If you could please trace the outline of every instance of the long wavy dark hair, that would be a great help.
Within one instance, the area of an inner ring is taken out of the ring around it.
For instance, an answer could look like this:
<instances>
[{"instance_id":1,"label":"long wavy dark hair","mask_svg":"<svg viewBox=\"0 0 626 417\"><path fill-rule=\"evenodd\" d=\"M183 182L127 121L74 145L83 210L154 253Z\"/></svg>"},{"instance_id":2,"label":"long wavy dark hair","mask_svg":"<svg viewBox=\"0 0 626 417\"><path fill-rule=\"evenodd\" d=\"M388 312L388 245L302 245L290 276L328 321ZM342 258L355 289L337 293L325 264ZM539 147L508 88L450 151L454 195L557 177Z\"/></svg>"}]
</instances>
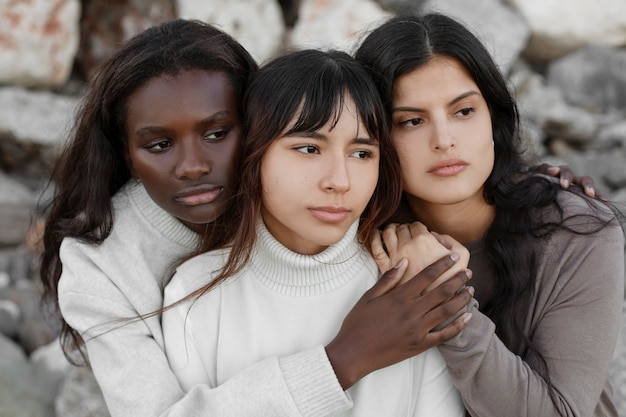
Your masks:
<instances>
[{"instance_id":1,"label":"long wavy dark hair","mask_svg":"<svg viewBox=\"0 0 626 417\"><path fill-rule=\"evenodd\" d=\"M40 277L44 290L42 300L45 305L58 311L57 288L62 272L59 250L62 240L68 236L96 245L104 241L111 232L114 220L111 198L132 176L124 157L127 146L127 134L125 127L128 98L138 89L154 78L165 75L172 76L186 70L201 70L225 74L240 105L246 89L257 69L257 64L247 51L231 36L210 25L197 21L178 19L148 29L130 40L100 68L87 91L77 112L70 138L54 169L51 181L55 193L49 205L43 209L46 223L43 239L44 247L40 267ZM66 354L77 349L85 359L82 338L57 313L61 328L60 338ZM219 247L230 239L227 220L207 225L207 243Z\"/></svg>"},{"instance_id":2,"label":"long wavy dark hair","mask_svg":"<svg viewBox=\"0 0 626 417\"><path fill-rule=\"evenodd\" d=\"M556 197L561 187L544 177L529 174L529 166L522 157L522 143L519 133L519 118L517 106L504 78L483 44L463 25L451 18L440 14L432 13L424 15L400 15L389 19L366 36L355 54L357 60L369 70L375 80L387 110L391 115L394 83L400 77L425 65L437 56L445 56L456 60L467 70L480 90L488 106L491 118L495 153L494 167L484 186L484 199L496 208L495 218L484 236L485 249L497 275L493 298L480 309L496 323L496 332L507 347L520 356L534 354L539 360L539 371L549 383L549 372L545 360L522 330L523 322L518 321L526 317L534 290L537 270L537 256L542 240L558 229L565 229L575 233L588 234L598 231L608 224L607 220L593 214L585 215L586 228L582 230L573 226L574 222L565 219ZM548 207L557 211L556 219L547 219ZM552 400L557 400L551 390ZM572 188L571 192L582 193Z\"/></svg>"},{"instance_id":3,"label":"long wavy dark hair","mask_svg":"<svg viewBox=\"0 0 626 417\"><path fill-rule=\"evenodd\" d=\"M368 246L370 233L382 225L398 206L402 195L401 172L398 157L390 137L390 122L375 85L366 70L347 53L338 51L323 51L311 49L289 53L275 59L262 67L247 91L244 102L244 143L242 147L241 177L236 201L232 209L236 211L237 227L228 260L217 277L204 287L189 295L185 299L199 296L209 291L219 283L237 273L248 260L256 238L256 226L261 207L261 162L269 146L279 137L296 132L312 132L320 129L327 123L336 124L344 108L345 100L349 97L354 101L358 115L371 138L376 140L380 148L379 177L375 191L360 218L358 235L360 242ZM203 241L198 254L210 249L211 243ZM296 122L289 125L296 115Z\"/></svg>"}]
</instances>

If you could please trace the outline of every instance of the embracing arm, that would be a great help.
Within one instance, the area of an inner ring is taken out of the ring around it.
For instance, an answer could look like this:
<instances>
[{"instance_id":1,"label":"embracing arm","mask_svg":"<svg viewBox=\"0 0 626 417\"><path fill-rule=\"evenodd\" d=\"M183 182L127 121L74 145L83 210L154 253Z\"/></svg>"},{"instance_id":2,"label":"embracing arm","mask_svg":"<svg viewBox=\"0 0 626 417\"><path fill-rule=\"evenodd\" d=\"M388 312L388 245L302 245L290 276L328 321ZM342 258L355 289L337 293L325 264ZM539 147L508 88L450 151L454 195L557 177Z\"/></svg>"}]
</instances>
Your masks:
<instances>
[{"instance_id":1,"label":"embracing arm","mask_svg":"<svg viewBox=\"0 0 626 417\"><path fill-rule=\"evenodd\" d=\"M450 338L466 325L462 318L451 325L456 327L453 332L449 329L428 333L432 328L466 305L472 297L463 291L455 295L467 280L467 275L460 273L451 279L438 291L433 291L422 297L414 296L453 264L454 260L448 256L430 267L400 292L396 285L406 268L406 262L382 277L371 289L367 291L348 314L337 335L329 345L279 358L270 357L245 368L220 384L212 380L211 372L207 371L202 357L207 343L195 340L199 329L194 330L192 320L188 320L191 304L178 304L163 314L163 326L166 337L166 350L173 370L187 389L203 383L213 386L213 415L258 416L261 409L265 415L280 416L320 416L333 414L352 407L351 399L343 392L360 379L371 372L418 354L446 338ZM166 304L179 298L175 286L171 284L166 292ZM213 307L219 309L218 302L205 307L194 314L217 316L213 311L207 312L206 308ZM450 304L446 307L437 308L446 299ZM426 318L415 319L419 313Z\"/></svg>"},{"instance_id":2,"label":"embracing arm","mask_svg":"<svg viewBox=\"0 0 626 417\"><path fill-rule=\"evenodd\" d=\"M476 310L472 321L458 336L438 347L446 362L451 375L461 393L468 410L473 416L505 415L514 409L517 416L591 416L600 402L600 397L606 382L610 363L617 338L621 313L624 280L623 237L620 227L610 226L595 236L576 236L562 232L555 233L539 267L536 292L524 330L546 361L549 371L549 382L537 370L537 359L528 354L521 357L511 352L495 334L495 326L489 318Z\"/></svg>"}]
</instances>

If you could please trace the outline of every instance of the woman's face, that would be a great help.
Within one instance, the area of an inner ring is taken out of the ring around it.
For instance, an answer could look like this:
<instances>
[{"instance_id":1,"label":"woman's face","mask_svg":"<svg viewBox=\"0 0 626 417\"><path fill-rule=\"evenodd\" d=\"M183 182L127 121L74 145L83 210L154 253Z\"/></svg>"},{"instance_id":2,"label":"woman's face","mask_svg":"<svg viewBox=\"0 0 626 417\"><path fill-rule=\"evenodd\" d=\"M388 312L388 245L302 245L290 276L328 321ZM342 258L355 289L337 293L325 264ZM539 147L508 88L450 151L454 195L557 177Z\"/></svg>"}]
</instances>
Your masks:
<instances>
[{"instance_id":1,"label":"woman's face","mask_svg":"<svg viewBox=\"0 0 626 417\"><path fill-rule=\"evenodd\" d=\"M487 104L474 80L459 62L451 58L438 56L425 65L397 79L394 88L392 122L392 137L400 158L405 194L413 208L452 205L476 199L484 203L482 194L483 186L494 166L494 148L491 119Z\"/></svg>"},{"instance_id":2,"label":"woman's face","mask_svg":"<svg viewBox=\"0 0 626 417\"><path fill-rule=\"evenodd\" d=\"M241 125L237 101L224 74L198 70L182 71L174 76L162 76L154 78L131 95L128 101L126 128L128 139L128 163L134 177L141 181L150 196L158 205L192 229L201 232L206 223L213 221L223 213L226 201L232 193L233 164L240 145Z\"/></svg>"},{"instance_id":3,"label":"woman's face","mask_svg":"<svg viewBox=\"0 0 626 417\"><path fill-rule=\"evenodd\" d=\"M379 148L375 138L371 138L357 116L355 104L351 98L346 97L342 113L337 124L333 126L329 123L319 130L312 132L300 132L277 138L269 147L261 162L262 200L262 215L267 228L277 240L292 251L303 254L316 254L342 239L349 228L362 214L374 192L377 184L379 167Z\"/></svg>"}]
</instances>

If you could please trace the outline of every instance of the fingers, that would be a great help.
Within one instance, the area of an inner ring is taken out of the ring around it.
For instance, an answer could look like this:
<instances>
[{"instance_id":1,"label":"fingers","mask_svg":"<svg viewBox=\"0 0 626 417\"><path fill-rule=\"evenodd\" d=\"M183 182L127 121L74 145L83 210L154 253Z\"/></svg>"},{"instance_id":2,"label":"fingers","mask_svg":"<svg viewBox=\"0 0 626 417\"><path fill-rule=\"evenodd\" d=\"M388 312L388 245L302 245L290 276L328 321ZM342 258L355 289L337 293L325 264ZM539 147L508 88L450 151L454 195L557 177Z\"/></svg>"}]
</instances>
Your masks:
<instances>
[{"instance_id":1,"label":"fingers","mask_svg":"<svg viewBox=\"0 0 626 417\"><path fill-rule=\"evenodd\" d=\"M393 253L397 249L398 243L398 239L396 230L398 226L397 224L389 224L383 231L381 235L383 240L384 244L389 252L389 253Z\"/></svg>"},{"instance_id":2,"label":"fingers","mask_svg":"<svg viewBox=\"0 0 626 417\"><path fill-rule=\"evenodd\" d=\"M362 298L366 300L371 300L387 293L397 285L400 281L405 272L408 265L408 261L406 258L402 258L394 267L383 274L379 280L375 283L373 287L368 290Z\"/></svg>"},{"instance_id":3,"label":"fingers","mask_svg":"<svg viewBox=\"0 0 626 417\"><path fill-rule=\"evenodd\" d=\"M460 255L456 252L452 252L452 253L441 258L425 268L400 287L402 289L410 292L416 296L418 296L433 282L446 271L452 267L460 259Z\"/></svg>"},{"instance_id":4,"label":"fingers","mask_svg":"<svg viewBox=\"0 0 626 417\"><path fill-rule=\"evenodd\" d=\"M370 240L370 245L371 253L380 271L384 273L393 267L391 264L391 260L388 254L385 249L382 238L380 230L375 230L372 234Z\"/></svg>"},{"instance_id":5,"label":"fingers","mask_svg":"<svg viewBox=\"0 0 626 417\"><path fill-rule=\"evenodd\" d=\"M465 328L470 321L472 317L472 313L466 312L457 318L450 324L439 330L431 332L426 336L427 342L429 344L432 346L436 346L453 338Z\"/></svg>"},{"instance_id":6,"label":"fingers","mask_svg":"<svg viewBox=\"0 0 626 417\"><path fill-rule=\"evenodd\" d=\"M596 191L594 186L594 182L592 178L588 176L584 176L580 177L576 177L573 179L573 183L580 185L583 189L586 195L591 196L589 197L595 198L596 196Z\"/></svg>"},{"instance_id":7,"label":"fingers","mask_svg":"<svg viewBox=\"0 0 626 417\"><path fill-rule=\"evenodd\" d=\"M423 223L417 221L412 223L408 226L408 228L412 238L413 237L424 234L429 232L428 229Z\"/></svg>"}]
</instances>

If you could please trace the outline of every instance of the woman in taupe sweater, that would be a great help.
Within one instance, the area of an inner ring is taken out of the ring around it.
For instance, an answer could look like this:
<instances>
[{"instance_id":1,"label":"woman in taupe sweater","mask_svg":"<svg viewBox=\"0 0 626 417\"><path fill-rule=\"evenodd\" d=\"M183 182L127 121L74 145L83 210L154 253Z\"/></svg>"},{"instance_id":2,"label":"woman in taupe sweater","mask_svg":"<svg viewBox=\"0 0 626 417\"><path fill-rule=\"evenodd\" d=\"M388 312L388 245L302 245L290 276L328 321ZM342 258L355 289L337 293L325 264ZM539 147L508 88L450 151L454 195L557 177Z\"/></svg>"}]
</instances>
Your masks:
<instances>
[{"instance_id":1,"label":"woman in taupe sweater","mask_svg":"<svg viewBox=\"0 0 626 417\"><path fill-rule=\"evenodd\" d=\"M560 190L557 183L544 176L532 174L521 157L517 108L504 79L483 45L460 23L439 14L395 17L370 33L355 55L374 74L391 116L393 140L401 160L405 194L403 223L418 220L432 231L449 235L470 248L476 304L470 309L474 318L460 334L438 347L471 416L616 416L607 377L618 334L624 284L624 235L617 218L608 206L584 196L578 189ZM406 226L391 225L381 234L387 250L376 240L380 269L387 269L387 263L408 254L412 239L426 229L420 222Z\"/></svg>"}]
</instances>

